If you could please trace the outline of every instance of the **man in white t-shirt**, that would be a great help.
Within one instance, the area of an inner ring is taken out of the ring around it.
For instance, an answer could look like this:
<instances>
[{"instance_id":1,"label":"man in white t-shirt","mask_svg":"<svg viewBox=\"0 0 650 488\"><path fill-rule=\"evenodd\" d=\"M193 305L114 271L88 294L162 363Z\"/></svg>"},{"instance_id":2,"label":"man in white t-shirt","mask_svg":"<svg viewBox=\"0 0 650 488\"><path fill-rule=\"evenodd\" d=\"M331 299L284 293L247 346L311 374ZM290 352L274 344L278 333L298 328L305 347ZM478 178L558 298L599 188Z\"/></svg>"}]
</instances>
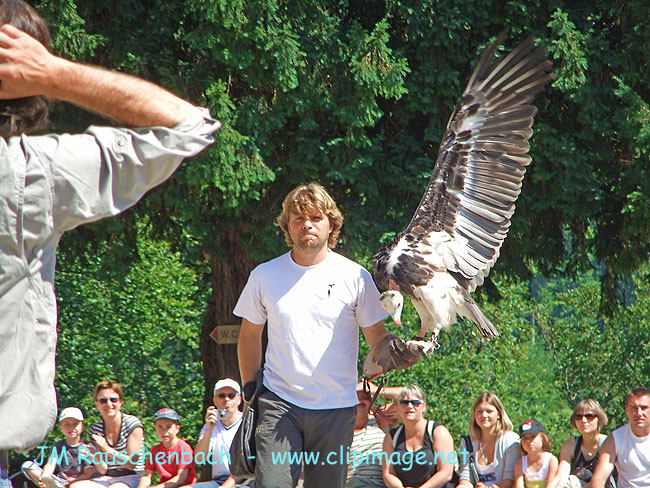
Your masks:
<instances>
[{"instance_id":1,"label":"man in white t-shirt","mask_svg":"<svg viewBox=\"0 0 650 488\"><path fill-rule=\"evenodd\" d=\"M605 483L615 467L618 473L617 484L619 488L650 488L650 388L638 387L627 393L625 401L625 410L629 423L614 430L604 442L601 448L598 463L591 480L591 488L604 488Z\"/></svg>"},{"instance_id":2,"label":"man in white t-shirt","mask_svg":"<svg viewBox=\"0 0 650 488\"><path fill-rule=\"evenodd\" d=\"M262 362L262 332L268 323L268 345L265 358L263 383L265 388L259 399L259 420L256 431L256 487L296 486L304 463L304 487L342 487L345 483L347 460L346 452L352 440L355 418L359 326L370 346L391 342L393 349L399 349L404 342L388 334L383 322L386 315L379 302L379 293L370 275L363 267L330 250L336 245L343 218L333 199L322 186L314 183L295 188L285 197L277 224L284 232L290 251L254 269L233 312L242 318L238 349L242 382L253 380Z\"/></svg>"}]
</instances>

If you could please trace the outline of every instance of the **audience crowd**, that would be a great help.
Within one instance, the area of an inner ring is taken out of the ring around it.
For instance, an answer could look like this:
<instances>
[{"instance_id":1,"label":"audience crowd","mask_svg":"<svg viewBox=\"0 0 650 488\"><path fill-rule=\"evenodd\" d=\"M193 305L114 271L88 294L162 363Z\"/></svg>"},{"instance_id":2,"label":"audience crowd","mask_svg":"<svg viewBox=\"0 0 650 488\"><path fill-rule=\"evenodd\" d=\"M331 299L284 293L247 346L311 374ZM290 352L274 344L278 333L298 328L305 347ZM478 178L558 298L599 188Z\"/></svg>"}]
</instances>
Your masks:
<instances>
[{"instance_id":1,"label":"audience crowd","mask_svg":"<svg viewBox=\"0 0 650 488\"><path fill-rule=\"evenodd\" d=\"M444 487L449 488L605 488L650 487L650 390L639 387L629 392L625 400L625 410L629 423L613 430L609 437L601 432L609 419L596 399L583 399L575 405L570 422L580 435L566 440L555 457L544 427L538 420L528 419L516 431L500 399L492 392L481 393L472 406L467 432L457 450L446 426L426 417L426 394L416 385L387 388L383 394L385 405L371 407L371 398L377 388L372 384L359 381L356 389L358 401L353 439L350 445L343 447L335 462L348 463L346 488ZM139 418L123 412L123 389L119 383L107 380L97 384L92 395L102 420L89 427L88 438L84 440L84 415L78 407L67 407L59 414L59 429L65 438L51 446L49 459L42 465L34 461L24 462L23 471L39 488L173 488L181 487L204 488L254 486L255 480L236 479L229 473L228 450L242 419L240 384L228 378L217 381L214 388L213 405L208 407L195 449L180 438L181 418L175 410L161 407L152 418L159 442L148 452L143 448L144 430ZM197 470L206 464L210 466L208 479L197 481ZM304 464L315 461L305 453L305 457L276 461Z\"/></svg>"}]
</instances>

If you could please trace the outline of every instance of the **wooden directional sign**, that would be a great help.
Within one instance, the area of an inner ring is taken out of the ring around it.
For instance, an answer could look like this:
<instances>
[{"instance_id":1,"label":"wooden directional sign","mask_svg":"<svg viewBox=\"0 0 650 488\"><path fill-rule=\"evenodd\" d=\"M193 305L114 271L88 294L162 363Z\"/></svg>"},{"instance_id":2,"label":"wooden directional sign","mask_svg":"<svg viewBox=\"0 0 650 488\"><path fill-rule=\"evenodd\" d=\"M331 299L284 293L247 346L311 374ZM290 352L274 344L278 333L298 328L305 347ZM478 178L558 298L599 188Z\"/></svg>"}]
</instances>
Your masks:
<instances>
[{"instance_id":1,"label":"wooden directional sign","mask_svg":"<svg viewBox=\"0 0 650 488\"><path fill-rule=\"evenodd\" d=\"M218 344L237 344L241 325L217 325L210 334L210 337Z\"/></svg>"}]
</instances>

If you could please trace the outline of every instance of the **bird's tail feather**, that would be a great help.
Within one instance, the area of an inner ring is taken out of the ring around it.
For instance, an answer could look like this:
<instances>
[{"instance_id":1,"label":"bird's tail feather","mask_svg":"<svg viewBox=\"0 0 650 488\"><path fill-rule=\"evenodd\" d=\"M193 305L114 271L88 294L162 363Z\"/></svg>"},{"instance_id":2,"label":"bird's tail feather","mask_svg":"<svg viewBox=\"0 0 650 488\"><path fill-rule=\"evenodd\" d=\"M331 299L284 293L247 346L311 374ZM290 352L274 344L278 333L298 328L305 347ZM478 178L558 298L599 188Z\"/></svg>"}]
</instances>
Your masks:
<instances>
[{"instance_id":1,"label":"bird's tail feather","mask_svg":"<svg viewBox=\"0 0 650 488\"><path fill-rule=\"evenodd\" d=\"M498 331L488 318L485 315L470 296L465 296L465 310L468 312L465 316L474 322L476 326L483 336L492 338L500 335Z\"/></svg>"}]
</instances>

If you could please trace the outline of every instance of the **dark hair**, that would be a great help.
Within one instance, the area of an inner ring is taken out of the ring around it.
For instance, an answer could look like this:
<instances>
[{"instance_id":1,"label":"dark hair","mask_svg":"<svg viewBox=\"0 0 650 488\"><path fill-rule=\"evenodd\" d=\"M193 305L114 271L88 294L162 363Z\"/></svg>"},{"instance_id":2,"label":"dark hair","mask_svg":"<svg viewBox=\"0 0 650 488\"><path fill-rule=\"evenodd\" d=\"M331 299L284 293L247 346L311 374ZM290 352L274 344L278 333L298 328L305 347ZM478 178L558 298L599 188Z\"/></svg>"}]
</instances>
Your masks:
<instances>
[{"instance_id":1,"label":"dark hair","mask_svg":"<svg viewBox=\"0 0 650 488\"><path fill-rule=\"evenodd\" d=\"M650 389L643 387L637 387L627 393L625 398L624 407L627 407L628 404L632 397L650 396Z\"/></svg>"},{"instance_id":2,"label":"dark hair","mask_svg":"<svg viewBox=\"0 0 650 488\"><path fill-rule=\"evenodd\" d=\"M49 112L47 100L43 95L23 98L7 100L0 100L0 137L8 137L24 133L29 133L43 128L47 125ZM0 25L9 24L25 32L46 46L50 43L50 35L48 27L45 21L29 4L22 0L0 0Z\"/></svg>"}]
</instances>

